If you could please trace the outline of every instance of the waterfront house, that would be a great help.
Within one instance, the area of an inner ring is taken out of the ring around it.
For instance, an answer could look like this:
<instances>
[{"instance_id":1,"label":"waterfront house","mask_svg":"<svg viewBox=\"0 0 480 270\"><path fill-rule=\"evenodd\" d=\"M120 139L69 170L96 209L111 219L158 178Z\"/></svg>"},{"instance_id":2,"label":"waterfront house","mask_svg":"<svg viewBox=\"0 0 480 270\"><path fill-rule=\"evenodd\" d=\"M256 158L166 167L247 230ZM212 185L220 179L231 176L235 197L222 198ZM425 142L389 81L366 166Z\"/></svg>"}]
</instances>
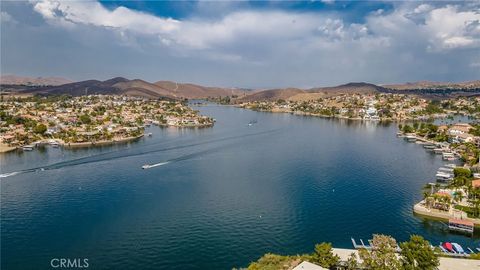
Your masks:
<instances>
[{"instance_id":1,"label":"waterfront house","mask_svg":"<svg viewBox=\"0 0 480 270\"><path fill-rule=\"evenodd\" d=\"M453 125L448 129L448 133L451 135L455 135L468 133L472 127L470 124L464 123L457 123Z\"/></svg>"},{"instance_id":2,"label":"waterfront house","mask_svg":"<svg viewBox=\"0 0 480 270\"><path fill-rule=\"evenodd\" d=\"M312 263L305 261L304 261L298 265L294 268L291 270L327 270L327 269Z\"/></svg>"}]
</instances>

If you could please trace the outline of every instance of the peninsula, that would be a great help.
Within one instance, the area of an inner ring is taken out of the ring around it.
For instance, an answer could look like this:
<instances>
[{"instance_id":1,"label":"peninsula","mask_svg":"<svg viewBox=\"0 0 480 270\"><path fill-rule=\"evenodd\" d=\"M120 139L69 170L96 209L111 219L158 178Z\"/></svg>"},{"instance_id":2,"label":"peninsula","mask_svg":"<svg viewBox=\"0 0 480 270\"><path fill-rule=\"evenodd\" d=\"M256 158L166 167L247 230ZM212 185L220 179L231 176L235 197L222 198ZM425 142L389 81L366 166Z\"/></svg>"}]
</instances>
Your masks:
<instances>
[{"instance_id":1,"label":"peninsula","mask_svg":"<svg viewBox=\"0 0 480 270\"><path fill-rule=\"evenodd\" d=\"M0 104L0 128L1 132L0 139L2 152L10 151L19 148L30 151L36 143L48 143L56 146L77 147L108 144L118 142L123 142L136 139L144 135L144 128L152 124L162 126L187 127L207 127L215 124L212 118L201 115L182 102L171 100L159 100L136 97L105 95L90 95L78 97L64 95L58 96L41 96L10 98Z\"/></svg>"}]
</instances>

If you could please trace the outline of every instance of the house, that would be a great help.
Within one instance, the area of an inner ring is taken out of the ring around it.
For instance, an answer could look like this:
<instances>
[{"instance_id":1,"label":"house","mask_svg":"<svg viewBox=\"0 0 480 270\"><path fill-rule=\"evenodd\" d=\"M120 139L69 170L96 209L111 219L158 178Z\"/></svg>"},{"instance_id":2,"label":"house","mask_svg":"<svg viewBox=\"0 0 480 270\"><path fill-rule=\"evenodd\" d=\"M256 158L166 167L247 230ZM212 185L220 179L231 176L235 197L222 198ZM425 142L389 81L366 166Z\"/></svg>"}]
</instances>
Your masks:
<instances>
[{"instance_id":1,"label":"house","mask_svg":"<svg viewBox=\"0 0 480 270\"><path fill-rule=\"evenodd\" d=\"M473 135L466 133L459 133L461 134L457 134L452 137L452 142L457 143L457 142L462 143L471 143L475 142L475 137Z\"/></svg>"},{"instance_id":2,"label":"house","mask_svg":"<svg viewBox=\"0 0 480 270\"><path fill-rule=\"evenodd\" d=\"M448 133L451 135L455 135L468 133L472 126L466 123L457 123L453 125L448 129Z\"/></svg>"},{"instance_id":3,"label":"house","mask_svg":"<svg viewBox=\"0 0 480 270\"><path fill-rule=\"evenodd\" d=\"M327 269L312 263L305 261L304 261L298 265L294 268L291 270L327 270Z\"/></svg>"}]
</instances>

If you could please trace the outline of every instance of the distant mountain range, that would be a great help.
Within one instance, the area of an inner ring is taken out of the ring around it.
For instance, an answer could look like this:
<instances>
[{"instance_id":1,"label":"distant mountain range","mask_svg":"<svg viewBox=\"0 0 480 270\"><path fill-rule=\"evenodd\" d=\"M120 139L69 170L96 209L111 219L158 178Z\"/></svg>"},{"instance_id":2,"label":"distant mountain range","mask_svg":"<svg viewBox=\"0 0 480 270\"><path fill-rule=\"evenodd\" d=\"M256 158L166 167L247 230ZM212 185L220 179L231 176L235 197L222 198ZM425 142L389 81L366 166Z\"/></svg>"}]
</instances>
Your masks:
<instances>
[{"instance_id":1,"label":"distant mountain range","mask_svg":"<svg viewBox=\"0 0 480 270\"><path fill-rule=\"evenodd\" d=\"M374 93L393 93L412 94L429 97L465 96L480 95L480 80L457 83L445 83L425 81L401 84L379 85L362 82L354 82L332 87L317 87L308 89L292 88L285 88L258 90L254 90L235 88L209 87L187 83L179 83L171 81L159 81L152 83L138 79L130 80L122 77L118 77L103 81L95 80L89 80L77 82L73 82L60 78L30 78L7 75L1 77L2 91L7 93L24 94L58 95L65 94L76 96L92 94L105 94L137 96L152 98L183 99L199 99L225 97L232 97L233 102L259 101L263 100L274 101L279 99L300 101L309 100L346 93L357 93L361 94Z\"/></svg>"},{"instance_id":2,"label":"distant mountain range","mask_svg":"<svg viewBox=\"0 0 480 270\"><path fill-rule=\"evenodd\" d=\"M208 87L192 84L186 84L167 81L159 81L155 83L151 83L138 79L130 80L120 77L116 77L105 81L93 80L89 80L77 82L73 82L59 85L39 86L12 84L7 85L2 82L2 89L6 92L13 92L19 94L61 95L64 94L75 96L94 94L102 94L119 95L138 96L150 98L184 99L197 99L201 98L235 96L245 95L248 91L246 90L231 88Z\"/></svg>"},{"instance_id":3,"label":"distant mountain range","mask_svg":"<svg viewBox=\"0 0 480 270\"><path fill-rule=\"evenodd\" d=\"M27 77L12 75L1 75L0 78L0 84L15 85L21 85L44 86L52 86L61 85L69 83L70 83L74 82L68 79L57 77L36 77L38 78Z\"/></svg>"},{"instance_id":4,"label":"distant mountain range","mask_svg":"<svg viewBox=\"0 0 480 270\"><path fill-rule=\"evenodd\" d=\"M476 80L474 81L470 81L457 83L445 82L433 82L429 81L409 82L403 84L399 84L383 85L383 87L396 90L408 90L431 89L441 90L448 89L471 89L480 88L480 80Z\"/></svg>"}]
</instances>

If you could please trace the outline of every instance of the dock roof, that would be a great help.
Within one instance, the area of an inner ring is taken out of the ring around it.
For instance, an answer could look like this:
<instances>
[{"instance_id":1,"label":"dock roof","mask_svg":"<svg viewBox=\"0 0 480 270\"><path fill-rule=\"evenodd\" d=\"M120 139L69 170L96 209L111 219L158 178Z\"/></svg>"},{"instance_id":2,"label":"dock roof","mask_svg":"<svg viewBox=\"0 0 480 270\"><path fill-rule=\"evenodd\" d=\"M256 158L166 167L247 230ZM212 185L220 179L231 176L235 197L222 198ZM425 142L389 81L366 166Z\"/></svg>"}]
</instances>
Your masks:
<instances>
[{"instance_id":1,"label":"dock roof","mask_svg":"<svg viewBox=\"0 0 480 270\"><path fill-rule=\"evenodd\" d=\"M449 223L452 224L456 224L469 226L473 227L474 225L474 223L470 221L458 219L449 219Z\"/></svg>"}]
</instances>

